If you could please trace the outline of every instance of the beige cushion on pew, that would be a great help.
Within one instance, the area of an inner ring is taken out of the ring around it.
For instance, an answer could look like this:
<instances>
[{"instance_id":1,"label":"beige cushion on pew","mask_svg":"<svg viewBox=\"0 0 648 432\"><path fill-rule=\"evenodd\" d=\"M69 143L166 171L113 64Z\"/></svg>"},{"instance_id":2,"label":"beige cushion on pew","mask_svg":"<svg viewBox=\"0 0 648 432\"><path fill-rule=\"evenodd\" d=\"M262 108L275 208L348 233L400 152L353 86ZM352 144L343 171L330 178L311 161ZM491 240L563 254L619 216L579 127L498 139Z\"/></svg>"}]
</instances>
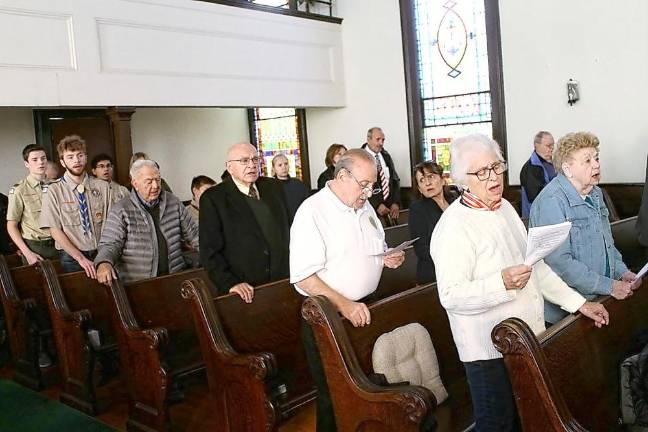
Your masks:
<instances>
[{"instance_id":1,"label":"beige cushion on pew","mask_svg":"<svg viewBox=\"0 0 648 432\"><path fill-rule=\"evenodd\" d=\"M380 336L375 343L372 355L373 368L375 373L384 374L389 383L408 381L412 385L420 385L427 388L433 392L438 404L442 403L449 395L444 387L439 374L439 368L436 353L429 334L421 324L412 323L393 330Z\"/></svg>"}]
</instances>

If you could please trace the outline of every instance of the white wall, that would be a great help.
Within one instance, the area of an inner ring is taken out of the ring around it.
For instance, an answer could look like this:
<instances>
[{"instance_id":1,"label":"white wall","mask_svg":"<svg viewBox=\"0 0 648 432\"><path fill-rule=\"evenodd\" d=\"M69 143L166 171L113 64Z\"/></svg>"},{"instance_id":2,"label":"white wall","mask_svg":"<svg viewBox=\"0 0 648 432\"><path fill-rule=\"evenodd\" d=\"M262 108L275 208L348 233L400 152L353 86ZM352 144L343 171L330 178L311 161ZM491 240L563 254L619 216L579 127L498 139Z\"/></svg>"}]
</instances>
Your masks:
<instances>
[{"instance_id":1,"label":"white wall","mask_svg":"<svg viewBox=\"0 0 648 432\"><path fill-rule=\"evenodd\" d=\"M341 52L340 26L336 24L190 0L0 0L0 38L3 42L0 52L0 106L340 106L344 104L344 81Z\"/></svg>"},{"instance_id":2,"label":"white wall","mask_svg":"<svg viewBox=\"0 0 648 432\"><path fill-rule=\"evenodd\" d=\"M346 104L344 108L331 109L319 108L307 109L307 121L311 175L312 182L316 182L318 175L325 169L324 160L326 149L334 142L342 143L349 148L358 147L365 142L367 129L374 126L382 127L386 137L385 147L392 155L403 186L410 186L410 158L400 19L398 0L341 0L336 3L338 17L343 17L342 32L344 71L346 79Z\"/></svg>"},{"instance_id":3,"label":"white wall","mask_svg":"<svg viewBox=\"0 0 648 432\"><path fill-rule=\"evenodd\" d=\"M646 121L648 90L647 74L648 70L648 3L643 0L627 0L619 3L606 0L547 0L535 2L502 0L500 4L508 148L512 183L519 184L519 171L531 152L533 137L538 130L545 129L551 131L556 139L568 132L581 130L590 131L601 139L602 182L643 182L648 141L648 125ZM571 78L579 80L581 88L581 99L572 108L567 104L566 83Z\"/></svg>"},{"instance_id":4,"label":"white wall","mask_svg":"<svg viewBox=\"0 0 648 432\"><path fill-rule=\"evenodd\" d=\"M15 108L0 108L0 191L6 195L10 187L28 174L24 165L22 157L22 149L29 144L35 143L34 124L33 117L31 109Z\"/></svg>"},{"instance_id":5,"label":"white wall","mask_svg":"<svg viewBox=\"0 0 648 432\"><path fill-rule=\"evenodd\" d=\"M220 183L220 177L224 169L227 149L233 144L243 141L250 141L246 109L192 108L138 108L132 118L133 152L145 152L160 164L162 175L178 197L184 200L191 198L190 187L191 179L199 174L207 175Z\"/></svg>"}]
</instances>

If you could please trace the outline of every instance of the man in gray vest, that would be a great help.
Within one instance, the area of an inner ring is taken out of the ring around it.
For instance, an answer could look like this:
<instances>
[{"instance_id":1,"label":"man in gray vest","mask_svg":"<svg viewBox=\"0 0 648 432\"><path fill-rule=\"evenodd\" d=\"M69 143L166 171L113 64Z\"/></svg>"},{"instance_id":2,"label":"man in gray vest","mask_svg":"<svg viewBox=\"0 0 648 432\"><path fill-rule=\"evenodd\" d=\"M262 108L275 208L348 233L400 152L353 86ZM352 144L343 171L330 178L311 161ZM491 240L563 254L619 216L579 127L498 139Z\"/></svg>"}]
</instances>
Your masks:
<instances>
[{"instance_id":1,"label":"man in gray vest","mask_svg":"<svg viewBox=\"0 0 648 432\"><path fill-rule=\"evenodd\" d=\"M177 272L186 267L181 247L185 241L198 249L198 228L180 200L172 194L162 190L160 173L156 162L144 159L135 161L131 167L130 174L133 188L128 199L124 199L113 205L108 215L98 247L98 252L94 262L97 269L97 281L110 286L117 275L126 283Z\"/></svg>"}]
</instances>

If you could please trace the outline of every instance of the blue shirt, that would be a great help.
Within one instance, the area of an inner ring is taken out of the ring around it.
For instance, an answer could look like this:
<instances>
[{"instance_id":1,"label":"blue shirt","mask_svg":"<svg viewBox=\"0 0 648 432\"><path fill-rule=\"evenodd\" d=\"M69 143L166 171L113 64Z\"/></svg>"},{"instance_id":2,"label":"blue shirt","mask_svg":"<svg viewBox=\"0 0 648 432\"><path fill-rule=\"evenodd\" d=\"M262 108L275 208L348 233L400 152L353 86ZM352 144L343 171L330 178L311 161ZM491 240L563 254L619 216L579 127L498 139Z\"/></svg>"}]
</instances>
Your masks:
<instances>
[{"instance_id":1,"label":"blue shirt","mask_svg":"<svg viewBox=\"0 0 648 432\"><path fill-rule=\"evenodd\" d=\"M598 295L610 295L613 281L619 279L628 269L614 243L608 218L609 212L604 202L601 190L596 185L584 200L567 178L562 174L558 174L540 193L532 204L529 223L529 227L548 225L571 221L572 225L568 239L555 251L546 257L544 261L571 287L575 289L590 301ZM555 305L545 302L545 319L553 324L567 314Z\"/></svg>"}]
</instances>

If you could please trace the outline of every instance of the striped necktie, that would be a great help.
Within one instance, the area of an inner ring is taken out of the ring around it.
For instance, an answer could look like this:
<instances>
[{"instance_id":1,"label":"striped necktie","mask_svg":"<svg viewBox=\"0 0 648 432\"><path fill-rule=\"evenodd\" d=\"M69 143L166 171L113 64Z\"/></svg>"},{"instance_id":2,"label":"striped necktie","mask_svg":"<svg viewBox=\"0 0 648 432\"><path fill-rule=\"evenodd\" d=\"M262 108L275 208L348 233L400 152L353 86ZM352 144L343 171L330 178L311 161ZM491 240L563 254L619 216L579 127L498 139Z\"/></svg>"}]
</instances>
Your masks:
<instances>
[{"instance_id":1,"label":"striped necktie","mask_svg":"<svg viewBox=\"0 0 648 432\"><path fill-rule=\"evenodd\" d=\"M259 196L254 186L254 184L252 184L249 189L248 196L248 197L259 200Z\"/></svg>"},{"instance_id":2,"label":"striped necktie","mask_svg":"<svg viewBox=\"0 0 648 432\"><path fill-rule=\"evenodd\" d=\"M85 193L85 188L81 183L76 189L78 196L79 206L82 225L84 235L89 236L92 231L89 214L89 210L87 201Z\"/></svg>"},{"instance_id":3,"label":"striped necktie","mask_svg":"<svg viewBox=\"0 0 648 432\"><path fill-rule=\"evenodd\" d=\"M377 169L378 175L380 182L383 198L383 200L387 200L390 194L389 191L389 185L387 181L385 173L380 160L379 154L375 154Z\"/></svg>"}]
</instances>

